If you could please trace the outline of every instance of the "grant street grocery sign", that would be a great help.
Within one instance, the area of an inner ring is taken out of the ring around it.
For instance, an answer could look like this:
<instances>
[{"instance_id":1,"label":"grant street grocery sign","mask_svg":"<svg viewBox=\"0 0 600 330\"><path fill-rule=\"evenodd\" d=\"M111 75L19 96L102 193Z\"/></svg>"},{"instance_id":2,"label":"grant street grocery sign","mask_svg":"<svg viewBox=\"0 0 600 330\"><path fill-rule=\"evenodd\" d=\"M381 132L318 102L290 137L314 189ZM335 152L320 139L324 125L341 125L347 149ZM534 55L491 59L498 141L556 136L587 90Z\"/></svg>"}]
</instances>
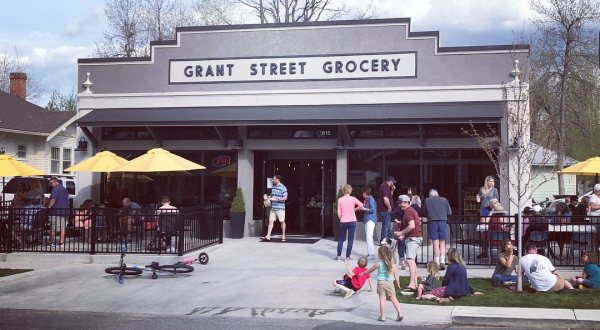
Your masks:
<instances>
[{"instance_id":1,"label":"grant street grocery sign","mask_svg":"<svg viewBox=\"0 0 600 330\"><path fill-rule=\"evenodd\" d=\"M220 59L170 60L169 69L169 83L177 84L186 83L255 82L268 81L321 80L356 79L407 78L416 78L416 52L405 52L403 53L387 53L343 55L279 57Z\"/></svg>"}]
</instances>

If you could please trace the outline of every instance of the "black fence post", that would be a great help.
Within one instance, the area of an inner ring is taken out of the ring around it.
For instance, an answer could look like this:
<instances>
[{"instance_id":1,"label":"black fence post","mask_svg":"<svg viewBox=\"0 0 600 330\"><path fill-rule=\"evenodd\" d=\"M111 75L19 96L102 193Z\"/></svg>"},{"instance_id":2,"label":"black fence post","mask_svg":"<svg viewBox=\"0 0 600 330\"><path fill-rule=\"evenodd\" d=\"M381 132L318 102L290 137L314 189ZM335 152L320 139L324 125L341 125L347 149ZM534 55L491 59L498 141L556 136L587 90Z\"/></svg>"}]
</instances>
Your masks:
<instances>
[{"instance_id":1,"label":"black fence post","mask_svg":"<svg viewBox=\"0 0 600 330\"><path fill-rule=\"evenodd\" d=\"M7 237L8 237L7 241L6 252L8 253L12 253L13 247L14 235L13 224L14 220L13 209L14 208L10 207L8 209L8 216L7 220L8 224L8 228Z\"/></svg>"},{"instance_id":2,"label":"black fence post","mask_svg":"<svg viewBox=\"0 0 600 330\"><path fill-rule=\"evenodd\" d=\"M97 206L94 206L91 211L91 222L90 243L90 255L92 255L96 254L97 232L97 221L96 217L98 213L98 211Z\"/></svg>"},{"instance_id":3,"label":"black fence post","mask_svg":"<svg viewBox=\"0 0 600 330\"><path fill-rule=\"evenodd\" d=\"M177 252L178 256L182 256L183 255L184 247L184 238L185 234L184 229L184 211L178 213L177 218L177 231L179 238L177 242L178 244L177 248Z\"/></svg>"}]
</instances>

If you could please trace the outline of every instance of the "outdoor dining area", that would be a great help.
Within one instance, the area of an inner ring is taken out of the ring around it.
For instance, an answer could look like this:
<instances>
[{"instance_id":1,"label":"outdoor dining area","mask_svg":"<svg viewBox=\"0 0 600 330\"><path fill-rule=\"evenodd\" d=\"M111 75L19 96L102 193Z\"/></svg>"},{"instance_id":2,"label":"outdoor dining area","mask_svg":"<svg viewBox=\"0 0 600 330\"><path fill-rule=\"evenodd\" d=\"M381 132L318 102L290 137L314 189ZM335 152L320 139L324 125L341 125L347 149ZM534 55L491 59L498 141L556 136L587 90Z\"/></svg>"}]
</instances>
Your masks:
<instances>
[{"instance_id":1,"label":"outdoor dining area","mask_svg":"<svg viewBox=\"0 0 600 330\"><path fill-rule=\"evenodd\" d=\"M3 202L0 212L0 252L50 252L73 253L117 253L125 249L131 253L152 254L175 254L179 255L215 244L222 243L222 206L218 203L207 203L176 208L170 205L170 201L148 205L143 208L131 201L127 203L124 197L122 207L100 203L93 203L90 198L79 207L55 209L48 209L45 203L26 206L9 202ZM132 173L143 177L144 173L158 175L162 173L183 172L206 169L202 165L195 163L161 148L154 148L142 155L129 161L109 151L102 151L65 170L71 172L89 172L102 174L100 201L106 200L106 173ZM44 173L7 155L0 155L0 176L24 176L40 175ZM54 225L53 217L61 217L67 219L64 224Z\"/></svg>"}]
</instances>

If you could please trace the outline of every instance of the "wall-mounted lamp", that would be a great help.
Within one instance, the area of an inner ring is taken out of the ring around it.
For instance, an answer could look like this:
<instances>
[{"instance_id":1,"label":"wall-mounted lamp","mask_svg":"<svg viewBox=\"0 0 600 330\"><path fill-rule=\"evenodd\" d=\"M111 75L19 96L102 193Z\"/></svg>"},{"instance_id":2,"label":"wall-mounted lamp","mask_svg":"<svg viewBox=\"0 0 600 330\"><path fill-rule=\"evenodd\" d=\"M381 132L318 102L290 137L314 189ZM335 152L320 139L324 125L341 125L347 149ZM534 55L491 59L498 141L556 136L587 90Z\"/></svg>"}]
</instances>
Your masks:
<instances>
[{"instance_id":1,"label":"wall-mounted lamp","mask_svg":"<svg viewBox=\"0 0 600 330\"><path fill-rule=\"evenodd\" d=\"M78 145L75 151L87 151L87 145L88 143L84 137L81 137L78 142Z\"/></svg>"}]
</instances>

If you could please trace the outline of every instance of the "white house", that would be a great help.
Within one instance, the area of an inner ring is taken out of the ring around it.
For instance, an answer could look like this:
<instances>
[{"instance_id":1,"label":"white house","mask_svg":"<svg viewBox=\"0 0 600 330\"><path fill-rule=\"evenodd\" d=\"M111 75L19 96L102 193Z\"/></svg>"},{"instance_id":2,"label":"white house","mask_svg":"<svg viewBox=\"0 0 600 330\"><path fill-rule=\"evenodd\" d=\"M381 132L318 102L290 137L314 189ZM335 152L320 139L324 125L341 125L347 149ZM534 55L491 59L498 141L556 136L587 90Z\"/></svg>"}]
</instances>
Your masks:
<instances>
[{"instance_id":1,"label":"white house","mask_svg":"<svg viewBox=\"0 0 600 330\"><path fill-rule=\"evenodd\" d=\"M64 169L74 164L74 151L76 144L76 128L74 124L76 117L76 112L53 112L26 101L26 73L10 73L10 93L0 92L0 151L32 166L50 175L61 175L65 173Z\"/></svg>"},{"instance_id":2,"label":"white house","mask_svg":"<svg viewBox=\"0 0 600 330\"><path fill-rule=\"evenodd\" d=\"M535 190L532 195L533 200L537 202L544 201L547 197L550 201L554 199L553 195L558 194L558 178L556 165L557 157L556 152L538 145L533 144L532 149L536 151L532 160L532 172L537 174L532 180L532 185ZM565 195L576 195L577 185L576 175L564 175ZM566 157L564 166L569 166L579 162L571 157Z\"/></svg>"}]
</instances>

